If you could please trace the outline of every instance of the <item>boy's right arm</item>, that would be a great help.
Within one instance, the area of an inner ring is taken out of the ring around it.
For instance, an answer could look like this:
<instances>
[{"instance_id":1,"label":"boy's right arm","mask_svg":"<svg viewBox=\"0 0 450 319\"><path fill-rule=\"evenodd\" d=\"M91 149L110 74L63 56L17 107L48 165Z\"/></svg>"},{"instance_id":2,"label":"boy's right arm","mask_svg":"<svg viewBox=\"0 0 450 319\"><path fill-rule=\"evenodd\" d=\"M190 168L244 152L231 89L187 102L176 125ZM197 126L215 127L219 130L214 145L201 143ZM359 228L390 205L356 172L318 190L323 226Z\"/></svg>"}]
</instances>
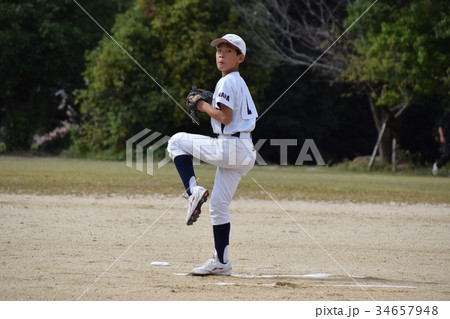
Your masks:
<instances>
[{"instance_id":1,"label":"boy's right arm","mask_svg":"<svg viewBox=\"0 0 450 319\"><path fill-rule=\"evenodd\" d=\"M232 120L232 116L233 110L222 103L220 103L221 109L217 109L215 108L210 104L202 100L197 103L197 106L198 110L206 113L213 118L218 121L226 125L230 124Z\"/></svg>"}]
</instances>

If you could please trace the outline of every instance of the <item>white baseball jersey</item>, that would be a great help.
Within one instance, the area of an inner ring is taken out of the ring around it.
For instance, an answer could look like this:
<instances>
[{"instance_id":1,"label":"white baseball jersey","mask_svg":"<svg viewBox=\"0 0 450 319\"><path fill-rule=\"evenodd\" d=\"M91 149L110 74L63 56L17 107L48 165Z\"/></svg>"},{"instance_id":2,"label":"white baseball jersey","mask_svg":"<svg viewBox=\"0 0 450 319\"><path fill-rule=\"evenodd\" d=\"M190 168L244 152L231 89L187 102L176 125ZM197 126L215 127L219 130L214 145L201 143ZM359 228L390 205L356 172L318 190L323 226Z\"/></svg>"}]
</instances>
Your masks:
<instances>
[{"instance_id":1,"label":"white baseball jersey","mask_svg":"<svg viewBox=\"0 0 450 319\"><path fill-rule=\"evenodd\" d=\"M256 153L251 138L240 138L228 136L237 132L251 132L255 127L255 123L258 116L255 105L245 82L238 72L232 72L219 80L216 86L212 103L213 107L220 109L218 102L225 105L233 110L232 120L230 124L224 125L211 117L211 123L214 133L219 134L217 138L201 135L182 133L178 133L171 137L168 144L169 155L173 159L181 155L191 155L196 159L217 166L217 169L209 206L212 225L222 225L230 222L229 206L241 178L255 165Z\"/></svg>"},{"instance_id":2,"label":"white baseball jersey","mask_svg":"<svg viewBox=\"0 0 450 319\"><path fill-rule=\"evenodd\" d=\"M248 88L244 80L237 71L228 74L220 79L217 84L213 95L212 106L220 110L219 102L220 103L225 105L233 110L232 120L230 124L224 125L220 122L212 118L211 119L211 123L214 133L219 134L233 134L237 132L251 132L255 127L255 122L258 115L256 108Z\"/></svg>"}]
</instances>

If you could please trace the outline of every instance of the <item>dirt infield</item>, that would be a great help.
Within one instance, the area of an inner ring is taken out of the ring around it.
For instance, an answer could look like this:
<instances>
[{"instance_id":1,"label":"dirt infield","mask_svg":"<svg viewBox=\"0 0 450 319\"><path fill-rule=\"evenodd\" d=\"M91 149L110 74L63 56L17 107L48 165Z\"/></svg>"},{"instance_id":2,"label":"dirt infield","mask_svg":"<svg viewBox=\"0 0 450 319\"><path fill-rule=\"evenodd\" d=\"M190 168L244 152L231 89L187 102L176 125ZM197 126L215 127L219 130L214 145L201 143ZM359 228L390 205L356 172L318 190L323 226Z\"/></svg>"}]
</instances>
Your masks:
<instances>
[{"instance_id":1,"label":"dirt infield","mask_svg":"<svg viewBox=\"0 0 450 319\"><path fill-rule=\"evenodd\" d=\"M450 228L450 205L409 205L396 203L372 204L329 202L281 201L279 206L272 201L235 199L232 204L232 227L230 256L233 266L233 275L229 277L195 277L187 275L192 268L206 261L213 253L211 228L206 203L204 212L196 225L184 226L184 199L173 197L94 197L18 195L0 194L0 300L354 300L450 300ZM167 262L169 266L151 265L154 261Z\"/></svg>"}]
</instances>

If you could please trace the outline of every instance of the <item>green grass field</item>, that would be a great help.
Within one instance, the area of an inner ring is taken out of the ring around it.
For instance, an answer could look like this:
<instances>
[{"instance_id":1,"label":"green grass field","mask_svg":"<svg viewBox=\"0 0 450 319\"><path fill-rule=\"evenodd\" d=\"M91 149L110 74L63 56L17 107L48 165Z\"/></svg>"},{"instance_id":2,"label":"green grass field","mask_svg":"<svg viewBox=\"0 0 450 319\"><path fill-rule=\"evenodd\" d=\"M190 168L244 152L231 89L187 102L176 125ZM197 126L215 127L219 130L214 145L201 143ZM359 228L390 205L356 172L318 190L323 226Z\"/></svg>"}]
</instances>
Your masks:
<instances>
[{"instance_id":1,"label":"green grass field","mask_svg":"<svg viewBox=\"0 0 450 319\"><path fill-rule=\"evenodd\" d=\"M385 202L426 203L434 204L443 203L450 203L450 178L442 177L381 173L350 172L326 167L286 167L267 166L256 167L242 179L235 197L269 199L267 194L261 189L257 182L276 199L301 200L372 202ZM5 193L54 195L61 194L86 195L99 194L111 196L118 195L126 196L158 194L169 195L183 193L183 188L173 163L155 171L153 176L128 167L122 162L85 160L54 157L22 157L0 156L0 192ZM212 189L215 167L203 164L194 168L200 184Z\"/></svg>"}]
</instances>

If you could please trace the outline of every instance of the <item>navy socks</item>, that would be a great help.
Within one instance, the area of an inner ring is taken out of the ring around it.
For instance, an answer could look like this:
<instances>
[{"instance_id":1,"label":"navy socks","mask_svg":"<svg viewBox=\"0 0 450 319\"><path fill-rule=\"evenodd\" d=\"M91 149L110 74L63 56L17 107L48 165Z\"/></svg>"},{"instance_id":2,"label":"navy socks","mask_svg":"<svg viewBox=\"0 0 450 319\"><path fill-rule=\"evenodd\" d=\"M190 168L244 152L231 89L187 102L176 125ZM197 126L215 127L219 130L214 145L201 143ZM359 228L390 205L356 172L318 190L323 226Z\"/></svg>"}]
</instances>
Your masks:
<instances>
[{"instance_id":1,"label":"navy socks","mask_svg":"<svg viewBox=\"0 0 450 319\"><path fill-rule=\"evenodd\" d=\"M230 223L226 223L228 224L217 225L213 225L213 229L215 248L219 261L224 264L228 262L228 250L230 230Z\"/></svg>"},{"instance_id":2,"label":"navy socks","mask_svg":"<svg viewBox=\"0 0 450 319\"><path fill-rule=\"evenodd\" d=\"M174 158L174 163L180 176L188 195L192 195L191 188L197 185L193 165L192 158L188 155L181 155ZM228 262L228 251L230 230L231 228L230 223L219 225L213 225L213 231L215 248L219 261L224 264Z\"/></svg>"},{"instance_id":3,"label":"navy socks","mask_svg":"<svg viewBox=\"0 0 450 319\"><path fill-rule=\"evenodd\" d=\"M191 191L192 187L197 186L192 159L189 155L179 155L181 156L177 156L174 160L174 163L181 178L188 195L190 195L193 193Z\"/></svg>"}]
</instances>

